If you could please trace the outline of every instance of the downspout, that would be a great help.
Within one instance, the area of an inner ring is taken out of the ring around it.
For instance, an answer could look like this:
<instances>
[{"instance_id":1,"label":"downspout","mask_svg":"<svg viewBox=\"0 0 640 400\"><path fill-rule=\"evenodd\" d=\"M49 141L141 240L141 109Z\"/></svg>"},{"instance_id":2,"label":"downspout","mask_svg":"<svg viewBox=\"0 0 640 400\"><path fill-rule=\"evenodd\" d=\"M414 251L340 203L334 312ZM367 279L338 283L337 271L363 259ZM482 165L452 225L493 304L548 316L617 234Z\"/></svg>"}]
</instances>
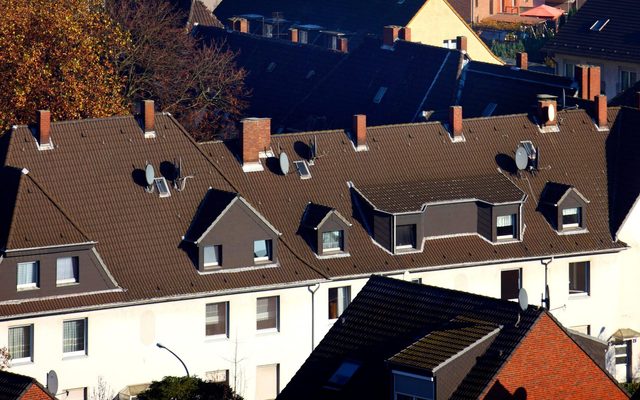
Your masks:
<instances>
[{"instance_id":1,"label":"downspout","mask_svg":"<svg viewBox=\"0 0 640 400\"><path fill-rule=\"evenodd\" d=\"M316 285L307 286L308 291L311 293L311 351L313 351L315 347L315 340L314 336L315 330L315 305L314 296L316 292L319 288L320 287L319 283L314 284Z\"/></svg>"},{"instance_id":2,"label":"downspout","mask_svg":"<svg viewBox=\"0 0 640 400\"><path fill-rule=\"evenodd\" d=\"M553 255L549 260L540 260L540 262L544 265L545 269L545 287L541 302L543 306L546 310L550 310L550 298L549 294L548 277L548 265L552 263L554 259Z\"/></svg>"}]
</instances>

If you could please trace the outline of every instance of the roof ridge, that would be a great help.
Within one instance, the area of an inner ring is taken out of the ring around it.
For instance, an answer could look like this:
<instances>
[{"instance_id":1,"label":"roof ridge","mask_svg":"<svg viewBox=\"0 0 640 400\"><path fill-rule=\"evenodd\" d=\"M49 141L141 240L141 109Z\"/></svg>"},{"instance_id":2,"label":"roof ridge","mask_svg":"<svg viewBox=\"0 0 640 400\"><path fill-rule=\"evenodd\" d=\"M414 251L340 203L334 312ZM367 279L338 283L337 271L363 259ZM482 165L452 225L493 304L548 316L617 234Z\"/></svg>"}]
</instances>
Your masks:
<instances>
[{"instance_id":1,"label":"roof ridge","mask_svg":"<svg viewBox=\"0 0 640 400\"><path fill-rule=\"evenodd\" d=\"M99 121L118 119L123 119L134 118L135 120L135 115L131 114L125 115L114 115L105 117L101 117L83 118L67 120L55 121L51 121L51 126L58 125L67 125L81 123L85 123ZM16 128L28 128L32 125L28 124L19 124L13 126ZM156 111L156 115L159 113L164 114L164 112Z\"/></svg>"}]
</instances>

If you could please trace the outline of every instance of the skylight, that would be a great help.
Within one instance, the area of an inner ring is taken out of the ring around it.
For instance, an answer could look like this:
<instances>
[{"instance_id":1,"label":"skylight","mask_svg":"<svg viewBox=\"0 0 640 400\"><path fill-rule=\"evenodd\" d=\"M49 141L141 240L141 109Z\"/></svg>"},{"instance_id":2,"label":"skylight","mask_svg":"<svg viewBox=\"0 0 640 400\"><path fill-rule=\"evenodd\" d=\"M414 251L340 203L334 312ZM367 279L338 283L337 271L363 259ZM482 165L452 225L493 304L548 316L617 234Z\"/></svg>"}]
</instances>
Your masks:
<instances>
[{"instance_id":1,"label":"skylight","mask_svg":"<svg viewBox=\"0 0 640 400\"><path fill-rule=\"evenodd\" d=\"M605 26L609 23L610 19L598 19L590 28L591 31L596 31L598 32L603 30Z\"/></svg>"},{"instance_id":2,"label":"skylight","mask_svg":"<svg viewBox=\"0 0 640 400\"><path fill-rule=\"evenodd\" d=\"M268 65L267 70L268 72L272 72L276 67L276 63L274 62L272 62Z\"/></svg>"},{"instance_id":3,"label":"skylight","mask_svg":"<svg viewBox=\"0 0 640 400\"><path fill-rule=\"evenodd\" d=\"M373 102L377 104L379 104L387 90L387 87L380 87L375 96L374 97Z\"/></svg>"},{"instance_id":4,"label":"skylight","mask_svg":"<svg viewBox=\"0 0 640 400\"><path fill-rule=\"evenodd\" d=\"M171 196L170 190L166 180L164 177L159 177L154 179L154 181L159 193L159 197L167 197Z\"/></svg>"},{"instance_id":5,"label":"skylight","mask_svg":"<svg viewBox=\"0 0 640 400\"><path fill-rule=\"evenodd\" d=\"M305 161L304 160L300 160L298 161L294 161L294 164L299 175L301 179L309 179L311 178L311 174L307 165Z\"/></svg>"},{"instance_id":6,"label":"skylight","mask_svg":"<svg viewBox=\"0 0 640 400\"><path fill-rule=\"evenodd\" d=\"M344 361L332 376L329 380L329 383L338 386L343 386L348 383L348 382L359 368L360 364L354 362Z\"/></svg>"}]
</instances>

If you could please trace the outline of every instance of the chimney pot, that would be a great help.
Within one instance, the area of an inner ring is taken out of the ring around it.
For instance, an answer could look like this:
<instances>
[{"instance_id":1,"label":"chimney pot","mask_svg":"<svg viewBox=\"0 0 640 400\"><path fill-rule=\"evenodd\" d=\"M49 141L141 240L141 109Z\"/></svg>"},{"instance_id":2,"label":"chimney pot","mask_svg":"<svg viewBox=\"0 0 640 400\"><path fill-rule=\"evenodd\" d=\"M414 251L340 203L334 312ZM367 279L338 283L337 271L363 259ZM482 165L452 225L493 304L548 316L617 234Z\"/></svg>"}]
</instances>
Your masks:
<instances>
[{"instance_id":1,"label":"chimney pot","mask_svg":"<svg viewBox=\"0 0 640 400\"><path fill-rule=\"evenodd\" d=\"M271 125L271 118L246 118L241 121L242 125L242 129L240 134L243 170L247 171L262 170L262 168L253 169L252 167L259 163L260 152L265 151L270 147ZM249 165L249 169L244 167Z\"/></svg>"},{"instance_id":2,"label":"chimney pot","mask_svg":"<svg viewBox=\"0 0 640 400\"><path fill-rule=\"evenodd\" d=\"M143 124L144 134L145 138L155 138L155 117L154 100L143 100Z\"/></svg>"},{"instance_id":3,"label":"chimney pot","mask_svg":"<svg viewBox=\"0 0 640 400\"><path fill-rule=\"evenodd\" d=\"M605 95L596 95L595 98L595 108L596 120L598 127L603 128L607 128L608 119L607 98Z\"/></svg>"},{"instance_id":4,"label":"chimney pot","mask_svg":"<svg viewBox=\"0 0 640 400\"><path fill-rule=\"evenodd\" d=\"M389 25L391 26L385 26L383 32L383 45L389 47L393 47L394 42L399 38L399 33L401 28L398 26Z\"/></svg>"},{"instance_id":5,"label":"chimney pot","mask_svg":"<svg viewBox=\"0 0 640 400\"><path fill-rule=\"evenodd\" d=\"M449 122L452 138L454 141L463 139L463 125L462 106L450 106Z\"/></svg>"},{"instance_id":6,"label":"chimney pot","mask_svg":"<svg viewBox=\"0 0 640 400\"><path fill-rule=\"evenodd\" d=\"M353 132L355 136L356 146L356 151L362 151L367 150L367 134L366 115L361 114L357 114L353 116Z\"/></svg>"},{"instance_id":7,"label":"chimney pot","mask_svg":"<svg viewBox=\"0 0 640 400\"><path fill-rule=\"evenodd\" d=\"M528 68L528 54L525 52L518 52L516 55L516 66L521 69L523 70L527 70Z\"/></svg>"},{"instance_id":8,"label":"chimney pot","mask_svg":"<svg viewBox=\"0 0 640 400\"><path fill-rule=\"evenodd\" d=\"M289 31L289 37L290 41L294 43L298 43L299 39L298 38L298 29L294 28L290 28Z\"/></svg>"},{"instance_id":9,"label":"chimney pot","mask_svg":"<svg viewBox=\"0 0 640 400\"><path fill-rule=\"evenodd\" d=\"M407 41L411 41L411 28L407 27L403 27L400 31L400 39Z\"/></svg>"},{"instance_id":10,"label":"chimney pot","mask_svg":"<svg viewBox=\"0 0 640 400\"><path fill-rule=\"evenodd\" d=\"M38 127L37 125L39 141L40 146L45 146L51 144L51 139L50 135L51 129L51 119L49 110L40 110L37 112L38 120Z\"/></svg>"},{"instance_id":11,"label":"chimney pot","mask_svg":"<svg viewBox=\"0 0 640 400\"><path fill-rule=\"evenodd\" d=\"M456 41L456 46L457 50L466 52L467 50L467 40L466 36L457 36Z\"/></svg>"},{"instance_id":12,"label":"chimney pot","mask_svg":"<svg viewBox=\"0 0 640 400\"><path fill-rule=\"evenodd\" d=\"M555 97L546 95L538 95L538 117L540 121L541 127L557 126L557 101Z\"/></svg>"}]
</instances>

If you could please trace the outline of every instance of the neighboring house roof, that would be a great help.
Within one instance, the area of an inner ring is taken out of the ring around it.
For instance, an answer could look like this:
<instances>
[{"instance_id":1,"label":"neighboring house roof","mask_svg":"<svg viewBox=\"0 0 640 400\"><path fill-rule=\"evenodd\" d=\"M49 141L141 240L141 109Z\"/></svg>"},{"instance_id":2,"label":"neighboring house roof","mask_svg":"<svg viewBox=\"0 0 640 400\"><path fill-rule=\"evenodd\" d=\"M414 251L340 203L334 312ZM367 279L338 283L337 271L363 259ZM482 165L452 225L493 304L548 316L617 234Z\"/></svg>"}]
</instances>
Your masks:
<instances>
[{"instance_id":1,"label":"neighboring house roof","mask_svg":"<svg viewBox=\"0 0 640 400\"><path fill-rule=\"evenodd\" d=\"M491 399L506 398L494 395L497 387L507 390L519 383L533 395L563 393L565 388L586 393L608 393L613 398L628 398L607 373L593 362L579 345L567 336L561 325L544 309L530 306L523 312L517 303L374 275L339 318L279 396L281 400L302 398L315 399L387 399L392 389L391 371L401 371L435 379L435 398L468 399L485 398ZM554 371L559 374L578 374L572 380L555 383L557 387L539 386L555 384L543 375L551 376ZM335 379L345 362L349 363L351 374L344 374L341 379ZM565 371L566 367L580 362L582 371ZM529 353L531 365L522 365L523 353ZM522 371L501 376L507 367ZM524 382L537 379L540 384L529 386ZM584 378L592 378L591 385L581 385ZM557 355L546 354L548 348L553 348ZM552 357L555 362L542 361Z\"/></svg>"},{"instance_id":2,"label":"neighboring house roof","mask_svg":"<svg viewBox=\"0 0 640 400\"><path fill-rule=\"evenodd\" d=\"M556 19L563 15L564 11L554 7L549 6L545 4L530 9L519 14L526 17L534 17L543 18Z\"/></svg>"},{"instance_id":3,"label":"neighboring house roof","mask_svg":"<svg viewBox=\"0 0 640 400\"><path fill-rule=\"evenodd\" d=\"M589 335L574 331L570 329L566 329L568 334L598 365L601 369L606 370L606 353L609 348L609 344L605 341Z\"/></svg>"},{"instance_id":4,"label":"neighboring house roof","mask_svg":"<svg viewBox=\"0 0 640 400\"><path fill-rule=\"evenodd\" d=\"M422 111L435 111L429 118L433 120L445 120L448 116L448 106L456 104L463 105L465 117L473 117L528 112L536 100L536 94L566 95L569 100L577 90L571 79L504 66L466 60L462 52L400 40L395 42L393 50L382 49L379 39L367 38L357 49L345 54L310 45L305 45L212 28L198 28L194 33L208 41L224 43L237 54L236 63L248 72L244 83L252 91L246 115L271 117L274 130L293 131L343 128L350 125L352 115L358 113L366 114L370 125L381 125L422 121Z\"/></svg>"},{"instance_id":5,"label":"neighboring house roof","mask_svg":"<svg viewBox=\"0 0 640 400\"><path fill-rule=\"evenodd\" d=\"M34 378L5 371L0 370L0 400L16 400L20 399L37 400L55 400L55 397L52 395L41 385Z\"/></svg>"},{"instance_id":6,"label":"neighboring house roof","mask_svg":"<svg viewBox=\"0 0 640 400\"><path fill-rule=\"evenodd\" d=\"M223 27L223 25L207 7L201 0L169 0L179 12L183 13L184 17L183 22L184 26L191 28L195 25L219 27Z\"/></svg>"},{"instance_id":7,"label":"neighboring house roof","mask_svg":"<svg viewBox=\"0 0 640 400\"><path fill-rule=\"evenodd\" d=\"M544 50L553 53L579 56L589 59L603 59L635 63L640 63L640 38L637 28L637 22L640 18L640 9L635 0L620 0L616 1L604 0L588 0L580 9L560 30L557 35L544 46Z\"/></svg>"},{"instance_id":8,"label":"neighboring house roof","mask_svg":"<svg viewBox=\"0 0 640 400\"><path fill-rule=\"evenodd\" d=\"M0 317L40 312L186 296L203 296L236 290L315 281L331 277L356 276L435 267L456 267L562 255L621 251L627 245L613 240L609 219L608 172L607 153L610 133L597 130L589 114L583 110L559 111L560 132L542 133L528 114L463 120L464 142L452 143L447 130L440 122L367 127L368 151L356 152L346 131L340 130L271 136L271 148L286 152L292 162L308 156L300 147L316 136L318 148L310 179L301 179L294 170L283 177L273 158L263 160L265 171L245 173L238 159L237 142L195 143L169 114L155 113L156 139L145 139L138 120L132 116L51 123L51 135L56 146L54 150L39 151L28 126L17 127L3 138L6 168L28 168L32 177L94 242L104 264L124 291L58 298L55 302L45 300L5 303L0 309ZM426 182L469 178L481 175L509 181L528 197L523 206L525 230L522 240L497 246L476 235L432 239L425 250L407 255L392 255L372 242L347 182L363 185L392 185L400 181ZM199 275L187 252L180 246L209 188L239 194L279 231L278 266L265 274L259 270ZM349 257L318 259L299 232L301 219L310 201L336 210L353 225L349 228ZM559 237L535 206L547 181L561 181L574 186L589 200L585 233ZM183 191L172 190L171 197L159 198L157 193L146 193L144 169L147 160L157 168L158 176L166 174L176 157L182 158L183 174L192 176ZM513 153L521 140L532 140L542 155L537 173L520 180L513 169ZM17 195L15 188L2 195L3 199L0 226L12 224L10 217ZM608 111L614 134L620 116L624 121L626 113L614 108ZM625 135L634 135L636 125L625 126ZM45 221L55 209L42 216Z\"/></svg>"},{"instance_id":9,"label":"neighboring house roof","mask_svg":"<svg viewBox=\"0 0 640 400\"><path fill-rule=\"evenodd\" d=\"M635 108L640 108L640 95L638 94L640 91L640 80L626 90L618 94L617 96L610 100L609 104L612 106L625 106Z\"/></svg>"}]
</instances>

